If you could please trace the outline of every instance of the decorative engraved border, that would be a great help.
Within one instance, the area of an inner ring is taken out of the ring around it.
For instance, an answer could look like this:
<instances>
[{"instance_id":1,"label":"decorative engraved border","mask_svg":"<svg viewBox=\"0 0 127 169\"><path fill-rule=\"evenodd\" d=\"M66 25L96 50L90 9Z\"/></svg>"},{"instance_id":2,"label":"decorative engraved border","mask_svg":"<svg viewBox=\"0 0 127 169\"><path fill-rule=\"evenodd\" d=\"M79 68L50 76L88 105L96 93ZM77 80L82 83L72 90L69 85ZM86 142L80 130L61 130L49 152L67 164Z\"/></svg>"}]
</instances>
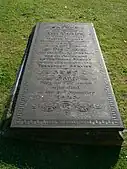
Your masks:
<instances>
[{"instance_id":1,"label":"decorative engraved border","mask_svg":"<svg viewBox=\"0 0 127 169\"><path fill-rule=\"evenodd\" d=\"M96 48L95 50L100 57L98 57L98 62L100 65L100 70L104 78L105 88L105 90L107 94L108 102L110 106L111 110L112 118L111 120L85 120L87 119L79 120L31 120L33 119L29 120L22 119L22 112L24 104L26 101L26 97L25 99L24 95L28 89L28 82L25 78L25 83L23 80L22 83L23 87L22 92L23 90L22 95L18 96L20 97L20 105L17 105L18 109L17 110L18 113L14 115L12 122L11 127L14 127L22 125L30 126L35 127L39 126L40 127L49 127L50 125L56 127L61 126L66 126L71 125L70 127L76 126L74 127L80 127L79 125L83 126L83 128L85 124L91 127L93 126L104 127L117 126L121 127L120 116L118 116L118 111L117 106L115 102L115 97L113 100L113 91L111 86L109 77L107 76L108 74L106 73L107 71L103 58L103 57L95 31L92 24L84 24L84 26L89 26L88 30L89 29L91 33L90 35L93 40L94 43ZM31 65L30 63L28 64L27 62L27 69L30 70L34 61L35 57L31 54L33 58ZM31 52L32 54L34 51L35 45L36 43L34 42ZM39 31L40 23L35 30L38 31ZM36 31L36 35L34 35L35 41L37 40L37 33ZM30 71L26 73L28 74L30 78L31 71ZM76 25L75 23L74 25Z\"/></svg>"},{"instance_id":2,"label":"decorative engraved border","mask_svg":"<svg viewBox=\"0 0 127 169\"><path fill-rule=\"evenodd\" d=\"M89 126L94 126L98 125L99 126L103 126L107 125L107 127L110 126L118 126L117 122L116 121L106 120L72 120L74 121L70 120L31 120L33 119L29 120L17 119L19 120L15 120L13 123L14 126L25 125L29 125L27 126L31 125L32 127L35 126L35 127L40 126L46 126L48 127L49 125L57 127L58 126L63 126L68 127L66 126L71 125L70 128L71 126L74 127L72 126L79 127L77 126L81 127L79 126L83 127L82 126L84 127L84 123L85 124Z\"/></svg>"}]
</instances>

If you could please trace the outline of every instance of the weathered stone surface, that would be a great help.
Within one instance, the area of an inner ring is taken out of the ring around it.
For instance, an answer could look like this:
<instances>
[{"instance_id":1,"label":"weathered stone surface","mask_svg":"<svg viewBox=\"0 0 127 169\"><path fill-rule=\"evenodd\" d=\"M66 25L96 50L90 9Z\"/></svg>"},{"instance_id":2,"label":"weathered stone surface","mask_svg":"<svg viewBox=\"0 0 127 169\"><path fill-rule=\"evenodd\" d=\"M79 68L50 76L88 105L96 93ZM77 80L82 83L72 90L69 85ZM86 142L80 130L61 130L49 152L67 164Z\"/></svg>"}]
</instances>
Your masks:
<instances>
[{"instance_id":1,"label":"weathered stone surface","mask_svg":"<svg viewBox=\"0 0 127 169\"><path fill-rule=\"evenodd\" d=\"M99 45L94 28L92 24L76 23L39 23L36 27L34 33L23 76L19 92L15 106L13 118L12 119L11 128L83 128L105 128L122 130L123 126L118 109L111 85L107 71Z\"/></svg>"}]
</instances>

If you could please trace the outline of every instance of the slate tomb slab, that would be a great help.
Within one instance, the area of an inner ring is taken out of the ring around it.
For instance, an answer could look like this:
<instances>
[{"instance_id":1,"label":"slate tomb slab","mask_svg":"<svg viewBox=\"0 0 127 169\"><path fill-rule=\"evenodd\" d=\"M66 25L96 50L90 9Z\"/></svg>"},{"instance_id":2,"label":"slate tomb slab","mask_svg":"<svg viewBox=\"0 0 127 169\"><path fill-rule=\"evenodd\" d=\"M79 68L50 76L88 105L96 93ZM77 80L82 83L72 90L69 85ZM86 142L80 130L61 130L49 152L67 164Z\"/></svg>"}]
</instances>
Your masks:
<instances>
[{"instance_id":1,"label":"slate tomb slab","mask_svg":"<svg viewBox=\"0 0 127 169\"><path fill-rule=\"evenodd\" d=\"M36 26L30 48L20 88L14 110L11 124L11 128L105 128L122 130L123 126L113 91L106 67L104 61L93 24L88 23L38 23Z\"/></svg>"}]
</instances>

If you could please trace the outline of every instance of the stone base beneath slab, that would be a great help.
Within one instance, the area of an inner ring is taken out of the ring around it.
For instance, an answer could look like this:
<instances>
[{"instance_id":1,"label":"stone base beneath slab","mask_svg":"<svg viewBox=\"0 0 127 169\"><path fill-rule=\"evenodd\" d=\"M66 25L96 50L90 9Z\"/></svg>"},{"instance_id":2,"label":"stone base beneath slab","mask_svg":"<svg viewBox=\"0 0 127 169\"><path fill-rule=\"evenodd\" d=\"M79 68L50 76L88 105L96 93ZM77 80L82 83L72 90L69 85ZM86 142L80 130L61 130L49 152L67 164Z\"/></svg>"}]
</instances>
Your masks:
<instances>
[{"instance_id":1,"label":"stone base beneath slab","mask_svg":"<svg viewBox=\"0 0 127 169\"><path fill-rule=\"evenodd\" d=\"M64 143L78 144L93 145L114 145L121 146L123 139L119 132L115 132L99 131L92 130L74 129L34 129L31 130L27 129L18 129L14 130L10 129L8 129L3 132L2 133L2 137L6 138L10 138L22 140L37 141L47 142Z\"/></svg>"}]
</instances>

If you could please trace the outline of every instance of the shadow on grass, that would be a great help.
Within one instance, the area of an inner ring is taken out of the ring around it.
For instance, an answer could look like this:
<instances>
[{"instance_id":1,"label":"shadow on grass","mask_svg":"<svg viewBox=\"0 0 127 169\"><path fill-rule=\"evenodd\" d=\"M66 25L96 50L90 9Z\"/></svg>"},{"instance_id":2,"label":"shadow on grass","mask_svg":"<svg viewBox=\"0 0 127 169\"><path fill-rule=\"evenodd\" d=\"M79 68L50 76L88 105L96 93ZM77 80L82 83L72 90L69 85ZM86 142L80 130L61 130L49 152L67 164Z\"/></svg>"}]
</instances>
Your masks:
<instances>
[{"instance_id":1,"label":"shadow on grass","mask_svg":"<svg viewBox=\"0 0 127 169\"><path fill-rule=\"evenodd\" d=\"M5 163L14 165L19 168L26 168L43 169L41 168L48 169L100 169L109 169L114 166L118 159L120 148L121 147L102 147L78 145L74 145L46 143L40 143L21 141L9 139L1 139L0 142L0 161Z\"/></svg>"}]
</instances>

